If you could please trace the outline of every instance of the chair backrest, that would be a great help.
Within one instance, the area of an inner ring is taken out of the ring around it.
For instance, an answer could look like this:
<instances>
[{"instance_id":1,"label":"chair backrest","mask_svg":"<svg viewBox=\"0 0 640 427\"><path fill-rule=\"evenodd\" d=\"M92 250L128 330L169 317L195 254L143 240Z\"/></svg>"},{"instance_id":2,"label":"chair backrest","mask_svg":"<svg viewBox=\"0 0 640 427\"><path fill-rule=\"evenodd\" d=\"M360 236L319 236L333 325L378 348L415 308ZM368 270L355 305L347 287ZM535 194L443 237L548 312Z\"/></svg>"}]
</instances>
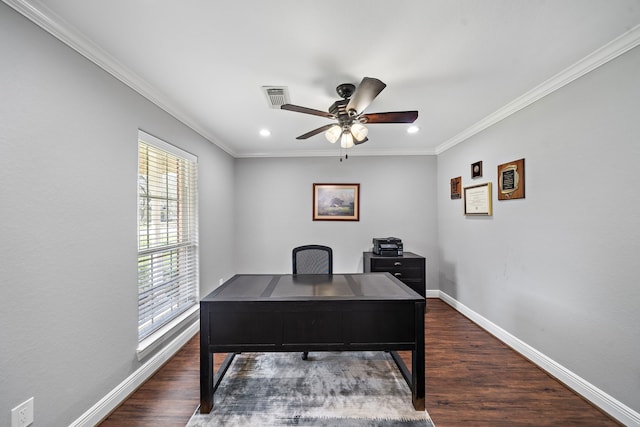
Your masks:
<instances>
[{"instance_id":1,"label":"chair backrest","mask_svg":"<svg viewBox=\"0 0 640 427\"><path fill-rule=\"evenodd\" d=\"M293 274L333 274L332 263L332 250L330 247L319 245L305 245L293 249L292 256Z\"/></svg>"}]
</instances>

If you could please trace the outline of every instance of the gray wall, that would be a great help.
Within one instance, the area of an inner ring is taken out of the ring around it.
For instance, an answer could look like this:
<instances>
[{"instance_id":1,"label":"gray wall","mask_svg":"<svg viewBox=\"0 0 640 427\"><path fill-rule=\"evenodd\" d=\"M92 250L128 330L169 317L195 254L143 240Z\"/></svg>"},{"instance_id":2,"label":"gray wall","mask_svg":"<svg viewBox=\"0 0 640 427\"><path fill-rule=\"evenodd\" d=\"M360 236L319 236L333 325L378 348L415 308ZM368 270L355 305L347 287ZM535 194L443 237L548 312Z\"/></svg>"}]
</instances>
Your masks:
<instances>
[{"instance_id":1,"label":"gray wall","mask_svg":"<svg viewBox=\"0 0 640 427\"><path fill-rule=\"evenodd\" d=\"M640 140L640 48L636 48L459 145L438 156L438 216L440 259L440 288L473 310L635 410L640 411L640 262ZM450 179L462 175L464 186L491 180L494 184L494 212L491 218L464 218L461 200L450 200L447 184ZM497 165L521 158L526 158L526 199L497 202ZM470 163L484 161L484 178L471 181Z\"/></svg>"},{"instance_id":2,"label":"gray wall","mask_svg":"<svg viewBox=\"0 0 640 427\"><path fill-rule=\"evenodd\" d=\"M436 204L436 157L431 156L364 157L352 156L340 163L337 157L303 158L239 159L236 163L236 185L239 190L236 199L236 258L237 271L242 273L291 272L291 249L299 245L316 243L331 246L334 252L334 272L362 272L362 252L372 250L372 237L400 237L403 241L405 249L427 257L427 287L437 289ZM360 183L360 222L333 222L312 220L312 183Z\"/></svg>"},{"instance_id":3,"label":"gray wall","mask_svg":"<svg viewBox=\"0 0 640 427\"><path fill-rule=\"evenodd\" d=\"M139 127L198 156L200 165L201 265L202 294L217 286L217 278L233 274L233 214L227 207L233 205L233 159L103 71L0 2L0 234L0 426L10 426L10 409L34 395L36 425L61 426L72 422L137 369L137 246L136 231L137 131Z\"/></svg>"}]
</instances>

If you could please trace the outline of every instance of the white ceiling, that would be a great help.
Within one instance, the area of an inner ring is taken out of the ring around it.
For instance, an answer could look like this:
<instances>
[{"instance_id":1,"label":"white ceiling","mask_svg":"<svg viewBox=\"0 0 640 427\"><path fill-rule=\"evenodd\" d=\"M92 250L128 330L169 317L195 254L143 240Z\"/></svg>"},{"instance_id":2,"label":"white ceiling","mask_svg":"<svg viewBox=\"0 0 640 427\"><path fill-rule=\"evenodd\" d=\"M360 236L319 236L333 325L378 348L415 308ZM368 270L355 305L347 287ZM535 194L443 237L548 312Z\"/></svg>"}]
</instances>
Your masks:
<instances>
[{"instance_id":1,"label":"white ceiling","mask_svg":"<svg viewBox=\"0 0 640 427\"><path fill-rule=\"evenodd\" d=\"M337 155L338 147L327 142L321 134L300 142L295 137L328 123L330 119L270 108L261 87L267 85L288 86L292 104L325 111L338 97L334 87L345 82L357 84L366 76L379 78L388 85L365 112L418 110L420 133L409 135L404 124L370 124L368 142L350 150L350 155L417 154L436 154L640 43L640 0L403 0L387 1L327 0L207 0L45 0L3 0L236 157ZM273 133L266 139L258 134L265 127Z\"/></svg>"}]
</instances>

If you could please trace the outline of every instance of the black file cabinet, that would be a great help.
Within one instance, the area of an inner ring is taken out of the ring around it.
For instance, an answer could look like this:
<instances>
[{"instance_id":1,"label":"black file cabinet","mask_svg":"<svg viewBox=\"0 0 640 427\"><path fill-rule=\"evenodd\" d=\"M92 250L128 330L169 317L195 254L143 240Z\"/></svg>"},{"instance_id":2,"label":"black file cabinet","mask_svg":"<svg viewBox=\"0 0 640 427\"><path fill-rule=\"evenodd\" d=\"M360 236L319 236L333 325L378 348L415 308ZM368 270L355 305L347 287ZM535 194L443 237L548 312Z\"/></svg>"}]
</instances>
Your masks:
<instances>
[{"instance_id":1,"label":"black file cabinet","mask_svg":"<svg viewBox=\"0 0 640 427\"><path fill-rule=\"evenodd\" d=\"M388 272L390 273L424 297L426 296L425 258L411 252L404 252L403 256L392 257L375 255L373 252L363 252L363 269L365 273L372 272Z\"/></svg>"}]
</instances>

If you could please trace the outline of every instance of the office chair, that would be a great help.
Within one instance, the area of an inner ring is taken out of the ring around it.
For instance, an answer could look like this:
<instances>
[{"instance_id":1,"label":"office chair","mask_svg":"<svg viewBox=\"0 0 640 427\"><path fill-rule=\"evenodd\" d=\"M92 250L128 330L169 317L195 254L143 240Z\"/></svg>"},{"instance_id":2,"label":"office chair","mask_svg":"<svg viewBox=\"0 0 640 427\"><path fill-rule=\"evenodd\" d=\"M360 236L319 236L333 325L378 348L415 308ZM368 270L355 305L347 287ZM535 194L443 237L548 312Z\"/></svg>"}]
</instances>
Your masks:
<instances>
[{"instance_id":1,"label":"office chair","mask_svg":"<svg viewBox=\"0 0 640 427\"><path fill-rule=\"evenodd\" d=\"M319 245L307 245L294 248L292 252L292 256L293 274L332 274L332 250L330 247Z\"/></svg>"},{"instance_id":2,"label":"office chair","mask_svg":"<svg viewBox=\"0 0 640 427\"><path fill-rule=\"evenodd\" d=\"M332 274L332 250L330 247L319 245L305 245L294 248L292 252L292 258L293 274ZM308 352L303 352L302 357L303 360L307 360L308 356Z\"/></svg>"}]
</instances>

